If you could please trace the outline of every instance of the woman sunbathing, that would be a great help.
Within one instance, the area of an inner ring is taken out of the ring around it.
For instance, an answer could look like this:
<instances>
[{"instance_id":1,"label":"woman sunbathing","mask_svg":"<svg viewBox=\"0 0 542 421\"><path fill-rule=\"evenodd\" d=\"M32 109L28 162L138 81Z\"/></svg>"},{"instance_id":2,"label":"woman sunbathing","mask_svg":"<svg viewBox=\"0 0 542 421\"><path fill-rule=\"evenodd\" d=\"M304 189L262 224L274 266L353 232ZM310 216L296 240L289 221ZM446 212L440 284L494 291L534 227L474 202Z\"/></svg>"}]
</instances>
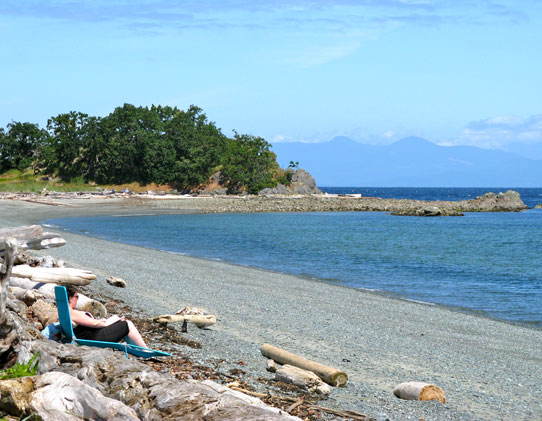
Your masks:
<instances>
[{"instance_id":1,"label":"woman sunbathing","mask_svg":"<svg viewBox=\"0 0 542 421\"><path fill-rule=\"evenodd\" d=\"M74 334L79 339L84 339L109 342L120 342L123 338L128 337L131 343L142 347L146 347L144 340L132 321L126 320L122 317L114 316L107 319L95 319L88 313L75 309L79 295L77 289L71 285L66 287L68 298L70 315L73 323L75 323Z\"/></svg>"}]
</instances>

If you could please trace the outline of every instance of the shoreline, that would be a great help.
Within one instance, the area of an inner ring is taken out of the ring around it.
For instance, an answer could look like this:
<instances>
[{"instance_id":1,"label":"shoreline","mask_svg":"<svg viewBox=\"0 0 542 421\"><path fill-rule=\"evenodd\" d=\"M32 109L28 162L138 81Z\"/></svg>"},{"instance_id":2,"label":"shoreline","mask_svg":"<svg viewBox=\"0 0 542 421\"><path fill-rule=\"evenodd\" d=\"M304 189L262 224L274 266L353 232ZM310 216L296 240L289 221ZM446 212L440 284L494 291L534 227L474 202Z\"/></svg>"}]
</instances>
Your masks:
<instances>
[{"instance_id":1,"label":"shoreline","mask_svg":"<svg viewBox=\"0 0 542 421\"><path fill-rule=\"evenodd\" d=\"M185 305L201 306L216 314L219 321L208 331L190 327L186 337L201 342L201 350L181 349L192 358L211 366L241 368L254 377L270 377L265 370L265 359L259 353L259 345L267 342L323 363L343 369L350 375L350 381L346 388L335 389L324 405L358 411L379 419L397 420L412 417L441 420L464 419L540 419L542 411L538 398L541 392L542 361L537 350L542 348L542 332L538 329L452 310L439 305L423 304L348 287L340 288L330 283L243 266L122 244L60 231L68 243L63 247L42 252L64 260L71 265L93 269L99 278L89 286L92 290L121 298L126 303L148 315L154 315L177 311ZM0 200L0 226L23 225L58 216L141 212L143 207L111 202L105 207L103 201L83 208L54 207L31 203ZM449 403L401 401L392 395L391 390L398 383L413 380L426 381L442 386ZM111 274L128 280L128 288L123 291L108 285L102 280ZM171 213L171 209L157 212Z\"/></svg>"},{"instance_id":2,"label":"shoreline","mask_svg":"<svg viewBox=\"0 0 542 421\"><path fill-rule=\"evenodd\" d=\"M434 307L435 306L450 311L512 325L542 331L542 325L538 322L531 322L527 321L503 319L490 316L486 312L466 307L413 299L387 290L372 289L357 287L335 283L331 279L328 280L314 276L293 274L276 270L256 266L246 265L223 259L199 256L162 249L131 244L119 241L114 241L105 239L95 236L78 234L68 230L60 229L46 225L41 225L56 231L57 231L108 242L115 244L122 244L179 256L199 260L206 262L212 262L265 272L284 275L306 280L312 282L321 283L340 288L344 288L368 294L374 294L392 300L396 300ZM133 214L132 216L152 216L155 214ZM126 215L110 215L122 217Z\"/></svg>"}]
</instances>

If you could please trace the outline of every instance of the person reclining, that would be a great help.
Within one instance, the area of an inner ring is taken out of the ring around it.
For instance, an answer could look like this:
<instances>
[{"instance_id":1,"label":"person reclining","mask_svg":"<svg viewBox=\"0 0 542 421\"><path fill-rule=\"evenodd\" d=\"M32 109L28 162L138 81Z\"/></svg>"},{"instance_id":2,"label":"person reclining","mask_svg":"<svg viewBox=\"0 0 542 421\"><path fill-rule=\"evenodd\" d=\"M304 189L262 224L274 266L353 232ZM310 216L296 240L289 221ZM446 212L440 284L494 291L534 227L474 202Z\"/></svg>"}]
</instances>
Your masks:
<instances>
[{"instance_id":1,"label":"person reclining","mask_svg":"<svg viewBox=\"0 0 542 421\"><path fill-rule=\"evenodd\" d=\"M75 324L74 331L75 336L79 339L83 339L108 342L120 342L123 338L128 337L129 342L142 347L146 347L145 342L133 322L122 317L114 316L108 319L95 319L88 313L75 309L79 294L77 289L69 284L66 288L68 298L71 321Z\"/></svg>"}]
</instances>

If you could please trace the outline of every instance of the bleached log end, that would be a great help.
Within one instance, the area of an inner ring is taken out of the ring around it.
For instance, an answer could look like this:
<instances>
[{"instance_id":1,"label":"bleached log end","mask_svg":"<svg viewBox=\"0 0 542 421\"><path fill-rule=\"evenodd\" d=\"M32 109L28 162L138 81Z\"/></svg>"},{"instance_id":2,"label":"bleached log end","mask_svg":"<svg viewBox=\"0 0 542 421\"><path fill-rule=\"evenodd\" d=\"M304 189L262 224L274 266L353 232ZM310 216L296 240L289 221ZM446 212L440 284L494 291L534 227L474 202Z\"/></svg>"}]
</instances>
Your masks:
<instances>
[{"instance_id":1,"label":"bleached log end","mask_svg":"<svg viewBox=\"0 0 542 421\"><path fill-rule=\"evenodd\" d=\"M405 382L396 386L393 391L394 395L402 399L409 400L436 400L442 403L446 402L445 394L442 389L438 386L422 382Z\"/></svg>"},{"instance_id":2,"label":"bleached log end","mask_svg":"<svg viewBox=\"0 0 542 421\"><path fill-rule=\"evenodd\" d=\"M266 366L266 370L269 372L276 372L277 368L275 361L272 359L268 359L267 362Z\"/></svg>"}]
</instances>

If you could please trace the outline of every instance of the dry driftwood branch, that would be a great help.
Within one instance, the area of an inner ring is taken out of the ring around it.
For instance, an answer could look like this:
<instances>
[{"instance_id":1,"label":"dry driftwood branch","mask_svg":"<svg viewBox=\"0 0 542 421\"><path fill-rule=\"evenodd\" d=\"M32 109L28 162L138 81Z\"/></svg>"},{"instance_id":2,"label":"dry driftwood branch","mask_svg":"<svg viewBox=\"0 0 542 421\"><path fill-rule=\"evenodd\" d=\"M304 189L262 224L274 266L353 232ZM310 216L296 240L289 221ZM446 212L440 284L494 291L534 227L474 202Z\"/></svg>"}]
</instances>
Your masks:
<instances>
[{"instance_id":1,"label":"dry driftwood branch","mask_svg":"<svg viewBox=\"0 0 542 421\"><path fill-rule=\"evenodd\" d=\"M346 373L340 370L326 366L322 364L312 361L269 344L265 344L261 346L260 350L263 355L281 364L289 364L313 372L325 382L333 386L344 387L348 381L348 377Z\"/></svg>"},{"instance_id":2,"label":"dry driftwood branch","mask_svg":"<svg viewBox=\"0 0 542 421\"><path fill-rule=\"evenodd\" d=\"M374 420L365 415L355 411L345 410L338 410L317 405L309 404L308 408L324 412L342 417L347 419L351 419L357 421L369 421ZM262 393L254 392L237 386L231 385L230 388L255 397L261 398L265 398L270 397L277 400L288 402L292 402L296 404L300 401L296 398L288 396L280 396ZM304 404L301 402L298 406Z\"/></svg>"},{"instance_id":3,"label":"dry driftwood branch","mask_svg":"<svg viewBox=\"0 0 542 421\"><path fill-rule=\"evenodd\" d=\"M216 323L216 316L212 315L179 315L163 315L157 316L152 319L154 322L163 323L169 323L182 322L186 321L194 324L200 328L210 326Z\"/></svg>"}]
</instances>

